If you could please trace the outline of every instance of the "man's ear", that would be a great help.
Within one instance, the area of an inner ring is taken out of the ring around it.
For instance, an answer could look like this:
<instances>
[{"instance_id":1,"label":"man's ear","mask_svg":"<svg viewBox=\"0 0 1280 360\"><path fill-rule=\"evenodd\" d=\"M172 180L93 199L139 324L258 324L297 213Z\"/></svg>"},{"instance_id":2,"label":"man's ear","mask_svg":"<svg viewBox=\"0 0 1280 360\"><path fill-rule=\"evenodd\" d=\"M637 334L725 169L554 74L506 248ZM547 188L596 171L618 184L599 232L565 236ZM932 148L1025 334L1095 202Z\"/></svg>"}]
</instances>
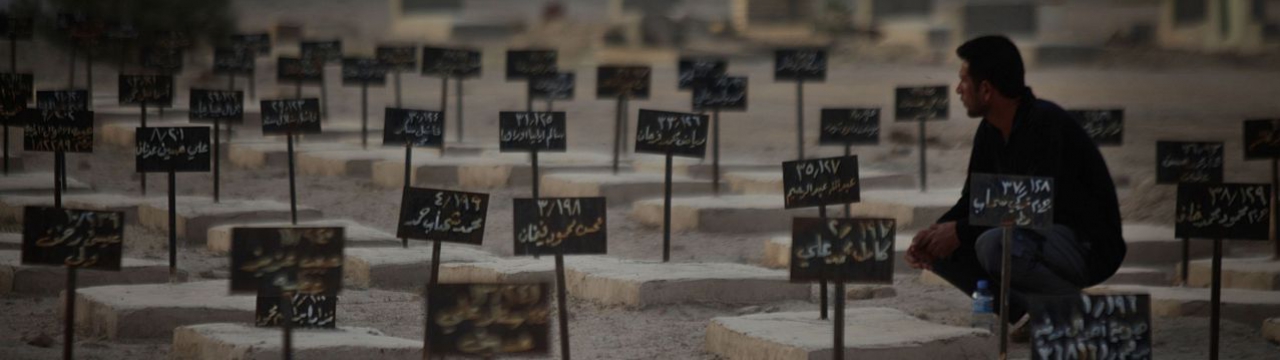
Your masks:
<instances>
[{"instance_id":1,"label":"man's ear","mask_svg":"<svg viewBox=\"0 0 1280 360\"><path fill-rule=\"evenodd\" d=\"M993 98L996 94L996 90L990 81L982 80L979 86L978 96L982 99L984 103L989 103Z\"/></svg>"}]
</instances>

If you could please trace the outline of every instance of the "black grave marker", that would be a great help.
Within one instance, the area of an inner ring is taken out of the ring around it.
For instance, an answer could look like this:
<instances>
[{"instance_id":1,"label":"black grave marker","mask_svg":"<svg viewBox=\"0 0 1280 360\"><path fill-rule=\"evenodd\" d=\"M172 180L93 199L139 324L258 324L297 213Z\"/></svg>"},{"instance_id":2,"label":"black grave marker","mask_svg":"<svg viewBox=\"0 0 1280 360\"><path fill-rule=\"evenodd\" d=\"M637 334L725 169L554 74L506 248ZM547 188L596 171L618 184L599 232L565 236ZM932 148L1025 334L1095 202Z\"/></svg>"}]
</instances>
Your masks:
<instances>
[{"instance_id":1,"label":"black grave marker","mask_svg":"<svg viewBox=\"0 0 1280 360\"><path fill-rule=\"evenodd\" d=\"M824 108L821 112L820 134L819 143L826 145L876 145L880 144L880 127L881 113L879 108L842 108L838 109Z\"/></svg>"},{"instance_id":2,"label":"black grave marker","mask_svg":"<svg viewBox=\"0 0 1280 360\"><path fill-rule=\"evenodd\" d=\"M262 122L262 131L264 135L311 134L321 133L319 101L313 98L305 99L261 100Z\"/></svg>"},{"instance_id":3,"label":"black grave marker","mask_svg":"<svg viewBox=\"0 0 1280 360\"><path fill-rule=\"evenodd\" d=\"M1157 141L1157 184L1195 183L1222 183L1224 178L1224 155L1223 142L1191 142Z\"/></svg>"},{"instance_id":4,"label":"black grave marker","mask_svg":"<svg viewBox=\"0 0 1280 360\"><path fill-rule=\"evenodd\" d=\"M260 55L266 55L270 54L272 47L272 41L269 33L256 33L254 34L241 34L231 35L232 48L245 52Z\"/></svg>"},{"instance_id":5,"label":"black grave marker","mask_svg":"<svg viewBox=\"0 0 1280 360\"><path fill-rule=\"evenodd\" d=\"M528 78L537 76L554 74L558 71L557 62L557 52L553 50L511 50L507 52L506 77L508 81Z\"/></svg>"},{"instance_id":6,"label":"black grave marker","mask_svg":"<svg viewBox=\"0 0 1280 360\"><path fill-rule=\"evenodd\" d=\"M230 286L233 293L256 293L260 296L278 297L284 292L300 294L336 296L341 290L344 240L344 229L339 227L290 227L280 228L258 227L240 227L232 229L232 244L230 266ZM281 276L297 280L288 286L264 286L264 281L272 281Z\"/></svg>"},{"instance_id":7,"label":"black grave marker","mask_svg":"<svg viewBox=\"0 0 1280 360\"><path fill-rule=\"evenodd\" d=\"M571 100L574 96L576 81L576 77L574 73L554 73L556 74L531 76L527 83L530 98L549 100Z\"/></svg>"},{"instance_id":8,"label":"black grave marker","mask_svg":"<svg viewBox=\"0 0 1280 360\"><path fill-rule=\"evenodd\" d=\"M292 326L300 328L318 328L331 329L336 328L336 311L338 300L338 296L297 294L292 297L292 309L290 313L293 320ZM256 300L255 325L259 327L276 327L281 325L285 313L279 310L282 302L280 297L259 296Z\"/></svg>"},{"instance_id":9,"label":"black grave marker","mask_svg":"<svg viewBox=\"0 0 1280 360\"><path fill-rule=\"evenodd\" d=\"M61 112L88 111L88 90L55 90L53 91L40 91L36 92L36 107L41 110Z\"/></svg>"},{"instance_id":10,"label":"black grave marker","mask_svg":"<svg viewBox=\"0 0 1280 360\"><path fill-rule=\"evenodd\" d=\"M310 59L324 63L336 64L341 62L343 57L341 41L337 40L331 41L304 41L300 43L300 58L306 60Z\"/></svg>"},{"instance_id":11,"label":"black grave marker","mask_svg":"<svg viewBox=\"0 0 1280 360\"><path fill-rule=\"evenodd\" d=\"M782 166L784 187L784 201L786 209L810 207L860 202L860 181L858 175L858 160L856 156L851 156L783 162Z\"/></svg>"},{"instance_id":12,"label":"black grave marker","mask_svg":"<svg viewBox=\"0 0 1280 360\"><path fill-rule=\"evenodd\" d=\"M500 112L500 151L504 152L517 151L566 151L566 116L564 112Z\"/></svg>"},{"instance_id":13,"label":"black grave marker","mask_svg":"<svg viewBox=\"0 0 1280 360\"><path fill-rule=\"evenodd\" d=\"M167 74L173 74L181 71L183 67L184 53L181 48L175 48L156 46L142 48L141 55L141 63L143 68L154 70Z\"/></svg>"},{"instance_id":14,"label":"black grave marker","mask_svg":"<svg viewBox=\"0 0 1280 360\"><path fill-rule=\"evenodd\" d=\"M694 88L693 97L693 109L698 110L705 110L728 111L733 110L746 111L748 103L748 79L744 77L718 77L707 81L704 86L698 86Z\"/></svg>"},{"instance_id":15,"label":"black grave marker","mask_svg":"<svg viewBox=\"0 0 1280 360\"><path fill-rule=\"evenodd\" d=\"M126 75L120 74L118 84L119 104L123 105L130 104L143 104L159 106L171 106L174 95L173 91L174 79L169 75Z\"/></svg>"},{"instance_id":16,"label":"black grave marker","mask_svg":"<svg viewBox=\"0 0 1280 360\"><path fill-rule=\"evenodd\" d=\"M323 68L321 62L304 61L298 58L293 58L279 57L277 64L277 81L282 82L319 83L323 81Z\"/></svg>"},{"instance_id":17,"label":"black grave marker","mask_svg":"<svg viewBox=\"0 0 1280 360\"><path fill-rule=\"evenodd\" d=\"M790 263L790 282L807 282L838 279L843 282L891 284L894 269L895 219L839 219L817 218L793 218Z\"/></svg>"},{"instance_id":18,"label":"black grave marker","mask_svg":"<svg viewBox=\"0 0 1280 360\"><path fill-rule=\"evenodd\" d=\"M1280 157L1280 119L1260 119L1256 120L1249 120L1244 123L1244 136L1245 158L1250 160L1265 159L1272 159Z\"/></svg>"},{"instance_id":19,"label":"black grave marker","mask_svg":"<svg viewBox=\"0 0 1280 360\"><path fill-rule=\"evenodd\" d=\"M135 154L137 172L205 172L210 171L211 163L211 154L210 129L206 127L149 127L136 129L135 139L137 144Z\"/></svg>"},{"instance_id":20,"label":"black grave marker","mask_svg":"<svg viewBox=\"0 0 1280 360\"><path fill-rule=\"evenodd\" d=\"M489 198L487 194L418 188L410 187L404 191L399 220L397 227L397 237L421 240L451 242L475 245L481 245L483 240Z\"/></svg>"},{"instance_id":21,"label":"black grave marker","mask_svg":"<svg viewBox=\"0 0 1280 360\"><path fill-rule=\"evenodd\" d=\"M971 175L969 192L970 204L969 224L976 226L1001 227L1006 219L1011 219L1013 227L1043 229L1053 226L1054 179L1046 177L1035 177L976 173Z\"/></svg>"},{"instance_id":22,"label":"black grave marker","mask_svg":"<svg viewBox=\"0 0 1280 360\"><path fill-rule=\"evenodd\" d=\"M826 77L827 65L827 50L815 48L813 49L784 49L775 51L775 63L774 74L777 81L787 80L806 81L824 81Z\"/></svg>"},{"instance_id":23,"label":"black grave marker","mask_svg":"<svg viewBox=\"0 0 1280 360\"><path fill-rule=\"evenodd\" d=\"M443 113L437 111L385 108L385 115L384 134L383 141L384 145L399 145L408 144L414 147L426 147L441 146L443 142L443 135L445 126Z\"/></svg>"},{"instance_id":24,"label":"black grave marker","mask_svg":"<svg viewBox=\"0 0 1280 360\"><path fill-rule=\"evenodd\" d=\"M601 99L612 99L626 96L630 99L647 99L650 95L652 72L651 66L599 66L597 70L597 81L596 96Z\"/></svg>"},{"instance_id":25,"label":"black grave marker","mask_svg":"<svg viewBox=\"0 0 1280 360\"><path fill-rule=\"evenodd\" d=\"M34 93L34 79L32 74L26 74L0 73L0 116L9 117L17 116L28 107Z\"/></svg>"},{"instance_id":26,"label":"black grave marker","mask_svg":"<svg viewBox=\"0 0 1280 360\"><path fill-rule=\"evenodd\" d=\"M85 111L61 112L57 111L29 110L24 113L24 151L91 153L93 149L94 119L94 113Z\"/></svg>"},{"instance_id":27,"label":"black grave marker","mask_svg":"<svg viewBox=\"0 0 1280 360\"><path fill-rule=\"evenodd\" d=\"M1175 226L1176 236L1182 238L1202 238L1213 239L1217 238L1243 240L1269 240L1271 188L1269 184L1205 184L1183 183L1178 185L1177 196L1177 214Z\"/></svg>"},{"instance_id":28,"label":"black grave marker","mask_svg":"<svg viewBox=\"0 0 1280 360\"><path fill-rule=\"evenodd\" d=\"M559 253L564 255L587 254L607 254L607 240L606 201L605 197L590 197L588 198L540 198L536 200L524 198L513 199L514 225L514 251L517 256L534 254Z\"/></svg>"},{"instance_id":29,"label":"black grave marker","mask_svg":"<svg viewBox=\"0 0 1280 360\"><path fill-rule=\"evenodd\" d=\"M727 69L727 61L714 59L703 59L681 58L678 63L678 89L685 90L690 90L695 88L699 85L725 76Z\"/></svg>"},{"instance_id":30,"label":"black grave marker","mask_svg":"<svg viewBox=\"0 0 1280 360\"><path fill-rule=\"evenodd\" d=\"M344 58L342 61L342 72L343 84L348 86L371 85L384 85L386 81L387 68L380 60L373 58Z\"/></svg>"},{"instance_id":31,"label":"black grave marker","mask_svg":"<svg viewBox=\"0 0 1280 360\"><path fill-rule=\"evenodd\" d=\"M476 356L491 356L501 354L548 354L550 344L550 287L546 284L440 284L428 296L428 313L432 315L428 318L426 331L430 352L434 354Z\"/></svg>"},{"instance_id":32,"label":"black grave marker","mask_svg":"<svg viewBox=\"0 0 1280 360\"><path fill-rule=\"evenodd\" d=\"M464 78L480 76L482 67L481 60L481 52L473 50L425 47L423 51L422 74L428 75Z\"/></svg>"},{"instance_id":33,"label":"black grave marker","mask_svg":"<svg viewBox=\"0 0 1280 360\"><path fill-rule=\"evenodd\" d=\"M641 109L639 115L635 151L639 153L664 154L670 154L689 157L703 158L705 157L709 116L685 113L647 110Z\"/></svg>"},{"instance_id":34,"label":"black grave marker","mask_svg":"<svg viewBox=\"0 0 1280 360\"><path fill-rule=\"evenodd\" d=\"M1143 294L1125 294L1085 295L1075 296L1036 296L1030 309L1031 359L1040 360L1103 358L1126 359L1152 359L1150 296Z\"/></svg>"},{"instance_id":35,"label":"black grave marker","mask_svg":"<svg viewBox=\"0 0 1280 360\"><path fill-rule=\"evenodd\" d=\"M944 120L949 116L949 95L947 86L931 86L929 87L901 87L896 89L895 108L896 108L895 117L897 121Z\"/></svg>"},{"instance_id":36,"label":"black grave marker","mask_svg":"<svg viewBox=\"0 0 1280 360\"><path fill-rule=\"evenodd\" d=\"M233 123L242 123L244 114L243 103L244 93L239 91L207 90L194 89L190 90L189 108L189 117L193 122L218 120Z\"/></svg>"},{"instance_id":37,"label":"black grave marker","mask_svg":"<svg viewBox=\"0 0 1280 360\"><path fill-rule=\"evenodd\" d=\"M255 59L252 52L230 48L217 48L214 55L213 73L217 75L252 75L256 70Z\"/></svg>"},{"instance_id":38,"label":"black grave marker","mask_svg":"<svg viewBox=\"0 0 1280 360\"><path fill-rule=\"evenodd\" d=\"M375 51L375 58L385 66L388 71L413 71L417 64L417 48L412 46L378 46Z\"/></svg>"},{"instance_id":39,"label":"black grave marker","mask_svg":"<svg viewBox=\"0 0 1280 360\"><path fill-rule=\"evenodd\" d=\"M124 214L120 212L78 210L49 207L28 206L24 208L21 263L25 265L51 265L100 270L120 271L121 265L124 222Z\"/></svg>"},{"instance_id":40,"label":"black grave marker","mask_svg":"<svg viewBox=\"0 0 1280 360\"><path fill-rule=\"evenodd\" d=\"M1105 110L1099 109L1097 110L1073 110L1068 112L1082 127L1093 141L1100 146L1118 146L1123 145L1124 125L1124 111L1120 109L1111 109Z\"/></svg>"}]
</instances>

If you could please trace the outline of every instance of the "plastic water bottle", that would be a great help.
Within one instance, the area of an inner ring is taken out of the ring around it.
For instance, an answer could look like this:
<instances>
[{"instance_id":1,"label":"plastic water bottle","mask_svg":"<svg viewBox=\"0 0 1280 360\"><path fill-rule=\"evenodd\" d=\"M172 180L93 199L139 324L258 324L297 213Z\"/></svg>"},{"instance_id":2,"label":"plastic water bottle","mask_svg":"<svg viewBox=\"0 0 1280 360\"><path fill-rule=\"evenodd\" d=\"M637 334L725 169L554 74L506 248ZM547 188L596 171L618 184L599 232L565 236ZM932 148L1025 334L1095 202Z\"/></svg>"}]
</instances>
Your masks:
<instances>
[{"instance_id":1,"label":"plastic water bottle","mask_svg":"<svg viewBox=\"0 0 1280 360\"><path fill-rule=\"evenodd\" d=\"M998 320L994 310L994 298L989 288L989 282L986 280L980 280L977 284L977 289L972 295L973 301L972 310L971 327L986 330L993 333Z\"/></svg>"}]
</instances>

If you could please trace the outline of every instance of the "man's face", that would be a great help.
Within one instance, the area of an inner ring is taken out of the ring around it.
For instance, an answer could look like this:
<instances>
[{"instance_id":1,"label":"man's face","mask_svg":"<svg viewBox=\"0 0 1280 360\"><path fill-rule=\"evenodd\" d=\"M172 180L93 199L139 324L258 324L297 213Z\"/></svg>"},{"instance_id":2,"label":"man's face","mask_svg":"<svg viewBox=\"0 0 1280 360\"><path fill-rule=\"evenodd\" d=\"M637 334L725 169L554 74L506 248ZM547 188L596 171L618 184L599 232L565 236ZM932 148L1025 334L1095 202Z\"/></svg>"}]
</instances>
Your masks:
<instances>
[{"instance_id":1,"label":"man's face","mask_svg":"<svg viewBox=\"0 0 1280 360\"><path fill-rule=\"evenodd\" d=\"M975 83L969 75L969 66L968 62L964 62L959 73L960 81L956 88L956 92L960 97L969 117L976 118L984 116L988 109L988 105L986 97L983 93L980 84Z\"/></svg>"}]
</instances>

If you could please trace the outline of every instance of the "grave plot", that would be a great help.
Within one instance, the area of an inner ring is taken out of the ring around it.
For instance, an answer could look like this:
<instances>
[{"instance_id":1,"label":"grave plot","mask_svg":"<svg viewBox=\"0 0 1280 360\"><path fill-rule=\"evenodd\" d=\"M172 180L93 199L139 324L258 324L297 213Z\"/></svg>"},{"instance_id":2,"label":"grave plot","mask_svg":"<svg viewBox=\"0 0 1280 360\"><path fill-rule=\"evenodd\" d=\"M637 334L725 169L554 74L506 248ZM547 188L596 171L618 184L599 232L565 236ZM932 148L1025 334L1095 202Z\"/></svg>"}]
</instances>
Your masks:
<instances>
[{"instance_id":1,"label":"grave plot","mask_svg":"<svg viewBox=\"0 0 1280 360\"><path fill-rule=\"evenodd\" d=\"M1094 294L1121 293L1151 294L1151 312L1153 316L1168 317L1209 317L1211 305L1210 300L1210 289L1200 288L1139 286L1134 285L1109 285L1090 288L1086 292ZM1256 327L1263 326L1260 320L1280 316L1280 292L1223 288L1221 295L1221 317L1225 319Z\"/></svg>"},{"instance_id":2,"label":"grave plot","mask_svg":"<svg viewBox=\"0 0 1280 360\"><path fill-rule=\"evenodd\" d=\"M1223 258L1221 279L1223 288L1274 291L1280 291L1280 261L1267 256L1268 257L1238 258ZM1211 279L1211 259L1191 261L1189 271L1188 286L1197 287L1209 287ZM1193 244L1197 241L1193 240Z\"/></svg>"},{"instance_id":3,"label":"grave plot","mask_svg":"<svg viewBox=\"0 0 1280 360\"><path fill-rule=\"evenodd\" d=\"M846 359L987 359L996 357L996 337L983 330L929 323L895 309L881 308L851 308L845 315L844 343ZM745 360L828 359L832 357L833 330L829 320L820 320L817 311L758 314L736 317L720 317L712 319L707 329L705 347L709 352L725 358Z\"/></svg>"},{"instance_id":4,"label":"grave plot","mask_svg":"<svg viewBox=\"0 0 1280 360\"><path fill-rule=\"evenodd\" d=\"M493 154L482 157L467 157L421 158L416 156L412 161L411 181L414 186L455 186L465 190L481 190L503 188L510 186L527 186L532 181L532 171L527 154L507 153L509 154ZM609 170L608 158L598 154L580 153L540 153L540 175L548 175L561 172L603 172ZM404 159L376 162L372 168L373 183L385 188L402 188L404 179Z\"/></svg>"},{"instance_id":5,"label":"grave plot","mask_svg":"<svg viewBox=\"0 0 1280 360\"><path fill-rule=\"evenodd\" d=\"M215 226L229 224L257 222L286 221L290 220L290 204L267 200L225 200L215 203L211 198L201 197L178 197L176 210L177 216L176 220L178 237L190 244L202 245L206 242L209 229ZM139 206L138 211L139 222L142 226L159 231L168 231L168 201L158 200ZM298 221L318 219L322 214L319 210L298 206Z\"/></svg>"},{"instance_id":6,"label":"grave plot","mask_svg":"<svg viewBox=\"0 0 1280 360\"><path fill-rule=\"evenodd\" d=\"M439 278L440 283L529 283L544 282L553 283L555 279L555 270L554 261L549 258L534 259L529 257L509 258L499 258L494 260L465 263L456 263L450 264L442 263Z\"/></svg>"},{"instance_id":7,"label":"grave plot","mask_svg":"<svg viewBox=\"0 0 1280 360\"><path fill-rule=\"evenodd\" d=\"M360 149L358 147L354 149L338 150L319 150L299 153L296 160L298 174L305 176L326 176L333 177L348 176L369 178L372 174L373 164L384 161L393 162L397 160L402 162L405 154L403 149L391 147ZM438 157L438 150L427 148L415 148L413 157L433 158Z\"/></svg>"},{"instance_id":8,"label":"grave plot","mask_svg":"<svg viewBox=\"0 0 1280 360\"><path fill-rule=\"evenodd\" d=\"M787 269L790 265L792 234L780 234L769 238L764 243L764 254L761 260L761 265L765 267L779 269ZM900 233L896 234L894 247L895 251L894 256L895 259L903 259L907 248L909 248L911 241L915 234ZM910 267L900 266L896 270L904 271Z\"/></svg>"},{"instance_id":9,"label":"grave plot","mask_svg":"<svg viewBox=\"0 0 1280 360\"><path fill-rule=\"evenodd\" d=\"M671 231L695 231L725 233L771 232L782 232L790 229L792 217L801 216L816 217L818 212L815 208L787 210L783 208L783 198L776 195L734 195L732 196L706 196L673 198L671 205ZM642 200L635 202L629 215L630 218L646 226L661 227L663 223L663 200L659 198ZM836 217L841 213L838 207L829 207L829 216Z\"/></svg>"},{"instance_id":10,"label":"grave plot","mask_svg":"<svg viewBox=\"0 0 1280 360\"><path fill-rule=\"evenodd\" d=\"M432 248L429 243L413 240L409 248L400 248L398 239L395 247L377 248L348 248L344 250L343 284L345 288L358 289L374 288L407 290L424 288L428 281L431 268ZM497 262L498 258L477 247L451 244L442 244L441 259L441 282L446 282L446 273L455 274L452 266L476 263L490 263ZM348 229L348 245L352 242L350 229Z\"/></svg>"},{"instance_id":11,"label":"grave plot","mask_svg":"<svg viewBox=\"0 0 1280 360\"><path fill-rule=\"evenodd\" d=\"M783 174L775 168L769 171L749 171L729 172L724 175L725 182L730 192L742 194L756 194L761 195L776 194L781 195L783 191ZM900 189L908 189L915 185L914 177L908 174L866 169L860 169L859 180L864 195L871 190Z\"/></svg>"},{"instance_id":12,"label":"grave plot","mask_svg":"<svg viewBox=\"0 0 1280 360\"><path fill-rule=\"evenodd\" d=\"M863 191L861 195L861 202L851 205L851 215L855 217L882 217L895 219L899 231L910 232L914 235L914 230L925 228L934 223L959 200L961 192L959 189L938 189L923 193L918 190L883 190Z\"/></svg>"},{"instance_id":13,"label":"grave plot","mask_svg":"<svg viewBox=\"0 0 1280 360\"><path fill-rule=\"evenodd\" d=\"M171 360L276 359L281 357L281 337L279 328L265 328L237 323L213 323L178 327L174 330ZM395 359L414 360L422 358L422 341L390 337L375 329L354 327L339 327L335 329L293 329L292 354L299 359L338 360L368 358L374 354L379 359Z\"/></svg>"},{"instance_id":14,"label":"grave plot","mask_svg":"<svg viewBox=\"0 0 1280 360\"><path fill-rule=\"evenodd\" d=\"M1102 284L1106 286L1115 285L1165 286L1173 284L1174 273L1169 269L1135 266L1122 267L1110 278ZM927 270L922 270L917 281L924 284L929 285L951 287L951 285L944 279L932 272Z\"/></svg>"},{"instance_id":15,"label":"grave plot","mask_svg":"<svg viewBox=\"0 0 1280 360\"><path fill-rule=\"evenodd\" d=\"M134 111L134 121L109 122L102 125L100 133L101 143L107 146L128 149L133 149L137 146L136 137L137 128L140 126L137 120L138 114L136 108ZM177 116L173 116L165 120L148 121L147 127L172 127L191 126L184 116L179 121Z\"/></svg>"},{"instance_id":16,"label":"grave plot","mask_svg":"<svg viewBox=\"0 0 1280 360\"><path fill-rule=\"evenodd\" d=\"M1275 318L1270 318L1264 321L1262 329L1263 338L1273 343L1280 343L1280 317Z\"/></svg>"},{"instance_id":17,"label":"grave plot","mask_svg":"<svg viewBox=\"0 0 1280 360\"><path fill-rule=\"evenodd\" d=\"M19 233L0 233L0 250L21 250L22 235Z\"/></svg>"},{"instance_id":18,"label":"grave plot","mask_svg":"<svg viewBox=\"0 0 1280 360\"><path fill-rule=\"evenodd\" d=\"M611 205L626 205L638 200L650 198L660 198L664 195L665 179L664 174L640 173L613 174L606 172L587 173L565 172L542 176L541 183L541 195L553 197L606 197ZM713 190L710 182L682 176L672 176L672 196L693 196L710 194Z\"/></svg>"},{"instance_id":19,"label":"grave plot","mask_svg":"<svg viewBox=\"0 0 1280 360\"><path fill-rule=\"evenodd\" d=\"M11 250L0 250L0 294L13 293L39 295L49 295L56 294L65 289L66 267L32 266L21 265L21 234L13 234L13 240L17 245ZM168 263L163 260L152 260L129 258L123 258L121 264L121 270L117 272L83 269L77 271L78 286L84 287L108 285L161 283L169 281ZM179 279L185 280L187 273L179 271Z\"/></svg>"},{"instance_id":20,"label":"grave plot","mask_svg":"<svg viewBox=\"0 0 1280 360\"><path fill-rule=\"evenodd\" d=\"M755 304L786 300L810 299L810 284L790 284L787 272L740 264L724 263L667 263L626 260L604 257L585 256L566 258L567 289L572 296L607 305L617 305L633 308L643 308L660 305L688 303L732 304Z\"/></svg>"},{"instance_id":21,"label":"grave plot","mask_svg":"<svg viewBox=\"0 0 1280 360\"><path fill-rule=\"evenodd\" d=\"M151 339L172 337L175 328L186 325L222 322L235 322L250 323L255 319L256 299L251 295L229 295L230 286L226 280L170 284L105 286L77 289L75 316L78 332L87 336L111 339Z\"/></svg>"},{"instance_id":22,"label":"grave plot","mask_svg":"<svg viewBox=\"0 0 1280 360\"><path fill-rule=\"evenodd\" d=\"M0 182L0 194L9 195L29 195L46 194L52 199L54 188L54 176L52 172L31 172L11 174ZM68 177L67 191L63 195L88 191L90 186L72 177Z\"/></svg>"},{"instance_id":23,"label":"grave plot","mask_svg":"<svg viewBox=\"0 0 1280 360\"><path fill-rule=\"evenodd\" d=\"M348 143L354 140L354 144L358 146L362 133L361 122L357 119L330 119L324 125L324 131L320 133L296 134L304 142L327 143ZM383 126L382 121L369 121L368 130L371 139L379 137L383 132Z\"/></svg>"},{"instance_id":24,"label":"grave plot","mask_svg":"<svg viewBox=\"0 0 1280 360\"><path fill-rule=\"evenodd\" d=\"M228 145L227 157L231 165L243 169L256 170L265 168L280 169L285 169L288 164L287 142L279 141L265 141L257 140L250 142L234 142ZM341 150L356 151L360 150L359 145L340 143L313 141L295 143L295 153L299 155L313 151L328 151Z\"/></svg>"},{"instance_id":25,"label":"grave plot","mask_svg":"<svg viewBox=\"0 0 1280 360\"><path fill-rule=\"evenodd\" d=\"M137 223L137 207L148 202L164 200L159 198L146 198L124 194L100 193L83 193L77 194L64 195L62 200L64 207L86 210L105 211L117 211L124 212L126 221L133 223ZM51 196L15 195L11 196L0 196L0 224L23 224L23 206L53 206L54 201Z\"/></svg>"},{"instance_id":26,"label":"grave plot","mask_svg":"<svg viewBox=\"0 0 1280 360\"><path fill-rule=\"evenodd\" d=\"M673 159L673 175L701 179L712 179L713 168L712 159L708 158L704 159L677 157ZM779 167L776 163L763 164L761 163L729 160L721 159L720 170L723 175L732 172L754 172L777 171ZM662 174L665 170L665 158L658 156L638 155L632 162L632 168L639 173L653 173Z\"/></svg>"},{"instance_id":27,"label":"grave plot","mask_svg":"<svg viewBox=\"0 0 1280 360\"><path fill-rule=\"evenodd\" d=\"M387 247L401 247L401 241L392 234L373 228L364 225L352 220L338 219L326 219L300 222L296 226L309 227L344 227L344 241L346 248ZM231 251L231 233L233 228L242 227L262 227L273 228L294 226L288 221L281 222L255 222L219 225L210 227L207 232L206 248L214 254L225 254Z\"/></svg>"}]
</instances>

